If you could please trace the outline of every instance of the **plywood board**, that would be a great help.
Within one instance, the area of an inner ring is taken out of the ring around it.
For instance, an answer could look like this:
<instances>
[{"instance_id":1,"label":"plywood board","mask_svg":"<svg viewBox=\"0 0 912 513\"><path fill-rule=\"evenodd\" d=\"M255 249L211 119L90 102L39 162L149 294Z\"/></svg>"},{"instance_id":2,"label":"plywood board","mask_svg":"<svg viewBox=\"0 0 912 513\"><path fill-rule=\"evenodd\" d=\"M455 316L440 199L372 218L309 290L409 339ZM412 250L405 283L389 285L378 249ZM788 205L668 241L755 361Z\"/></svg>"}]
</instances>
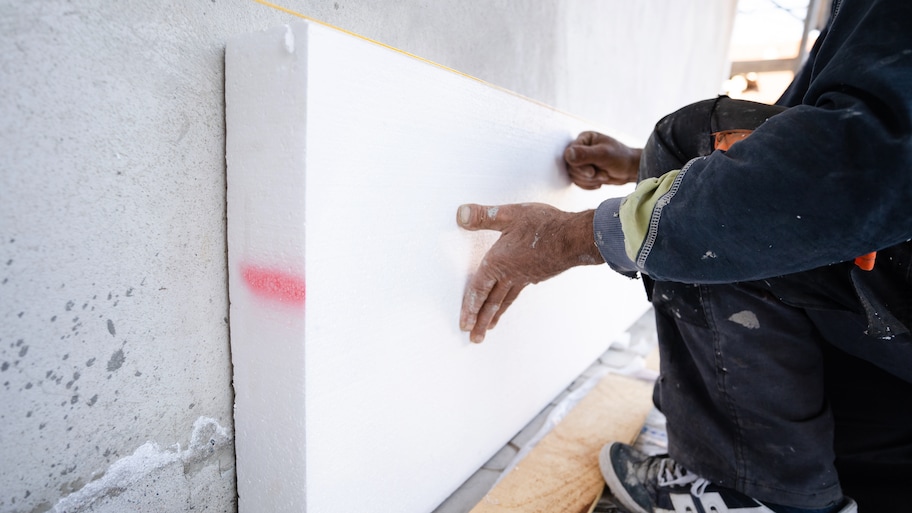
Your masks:
<instances>
[{"instance_id":1,"label":"plywood board","mask_svg":"<svg viewBox=\"0 0 912 513\"><path fill-rule=\"evenodd\" d=\"M608 373L598 384L555 428L544 437L527 456L484 497L470 513L549 513L553 512L586 513L601 493L605 483L598 467L598 454L603 445L613 441L633 442L639 432L651 407L652 382Z\"/></svg>"},{"instance_id":2,"label":"plywood board","mask_svg":"<svg viewBox=\"0 0 912 513\"><path fill-rule=\"evenodd\" d=\"M539 200L570 211L595 207L606 195L572 187L559 158L566 144L582 130L594 128L580 120L457 73L318 24L305 22L232 39L226 48L226 90L230 320L236 402L235 421L240 511L376 512L425 513L439 504L605 349L612 335L625 329L647 308L639 283L614 274L605 266L579 268L526 290L482 345L472 345L458 327L460 300L467 279L496 235L461 231L455 224L456 207L468 201L491 205Z\"/></svg>"}]
</instances>

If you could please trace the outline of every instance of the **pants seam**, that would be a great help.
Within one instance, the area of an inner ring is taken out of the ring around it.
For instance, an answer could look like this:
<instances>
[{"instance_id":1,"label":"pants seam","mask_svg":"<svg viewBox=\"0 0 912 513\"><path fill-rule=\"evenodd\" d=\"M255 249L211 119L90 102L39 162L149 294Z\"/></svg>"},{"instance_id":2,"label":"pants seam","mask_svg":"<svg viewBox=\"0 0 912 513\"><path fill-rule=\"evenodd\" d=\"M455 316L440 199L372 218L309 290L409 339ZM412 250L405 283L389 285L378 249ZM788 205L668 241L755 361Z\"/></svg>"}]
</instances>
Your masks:
<instances>
[{"instance_id":1,"label":"pants seam","mask_svg":"<svg viewBox=\"0 0 912 513\"><path fill-rule=\"evenodd\" d=\"M700 286L701 290L700 298L710 330L713 335L713 348L715 355L715 363L717 379L716 384L717 390L725 399L725 407L733 424L734 450L735 455L734 467L735 473L734 477L735 488L744 489L748 482L745 466L745 459L743 450L744 440L741 421L736 405L726 387L726 368L724 362L724 357L720 343L720 337L711 300L708 297L712 294L707 286Z\"/></svg>"}]
</instances>

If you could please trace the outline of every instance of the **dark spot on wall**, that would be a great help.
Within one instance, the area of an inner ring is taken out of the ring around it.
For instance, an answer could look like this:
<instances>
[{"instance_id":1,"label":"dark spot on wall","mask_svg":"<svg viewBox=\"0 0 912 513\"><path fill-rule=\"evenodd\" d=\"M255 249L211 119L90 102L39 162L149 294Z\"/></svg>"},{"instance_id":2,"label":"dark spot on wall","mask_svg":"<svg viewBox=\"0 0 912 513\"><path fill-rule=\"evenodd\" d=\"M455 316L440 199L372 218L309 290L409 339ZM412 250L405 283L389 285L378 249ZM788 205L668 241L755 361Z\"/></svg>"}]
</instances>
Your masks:
<instances>
[{"instance_id":1,"label":"dark spot on wall","mask_svg":"<svg viewBox=\"0 0 912 513\"><path fill-rule=\"evenodd\" d=\"M195 407L195 403L191 403L189 406L189 409L193 409Z\"/></svg>"},{"instance_id":2,"label":"dark spot on wall","mask_svg":"<svg viewBox=\"0 0 912 513\"><path fill-rule=\"evenodd\" d=\"M34 385L30 382L29 382L25 385L25 389L31 389L33 386Z\"/></svg>"},{"instance_id":3,"label":"dark spot on wall","mask_svg":"<svg viewBox=\"0 0 912 513\"><path fill-rule=\"evenodd\" d=\"M52 322L56 321L57 317L56 315L55 315L51 317L50 320Z\"/></svg>"},{"instance_id":4,"label":"dark spot on wall","mask_svg":"<svg viewBox=\"0 0 912 513\"><path fill-rule=\"evenodd\" d=\"M29 347L27 344L20 349L19 354L20 357L24 357L27 354Z\"/></svg>"},{"instance_id":5,"label":"dark spot on wall","mask_svg":"<svg viewBox=\"0 0 912 513\"><path fill-rule=\"evenodd\" d=\"M86 361L86 367L90 367L94 365L96 358L93 357Z\"/></svg>"},{"instance_id":6,"label":"dark spot on wall","mask_svg":"<svg viewBox=\"0 0 912 513\"><path fill-rule=\"evenodd\" d=\"M52 506L49 502L45 501L40 503L33 508L30 513L42 513L51 510Z\"/></svg>"},{"instance_id":7,"label":"dark spot on wall","mask_svg":"<svg viewBox=\"0 0 912 513\"><path fill-rule=\"evenodd\" d=\"M107 321L107 327L109 332L113 337L116 333L113 321L109 318Z\"/></svg>"},{"instance_id":8,"label":"dark spot on wall","mask_svg":"<svg viewBox=\"0 0 912 513\"><path fill-rule=\"evenodd\" d=\"M0 371L6 371L9 367L10 365L8 361L4 361L0 367Z\"/></svg>"},{"instance_id":9,"label":"dark spot on wall","mask_svg":"<svg viewBox=\"0 0 912 513\"><path fill-rule=\"evenodd\" d=\"M118 370L123 364L125 360L125 356L123 350L119 349L113 353L109 360L107 364L107 371L112 372Z\"/></svg>"},{"instance_id":10,"label":"dark spot on wall","mask_svg":"<svg viewBox=\"0 0 912 513\"><path fill-rule=\"evenodd\" d=\"M141 372L137 370L134 375L135 377L139 377L142 376L142 372Z\"/></svg>"},{"instance_id":11,"label":"dark spot on wall","mask_svg":"<svg viewBox=\"0 0 912 513\"><path fill-rule=\"evenodd\" d=\"M132 294L134 289L132 287L128 289L125 294L128 297L132 297Z\"/></svg>"},{"instance_id":12,"label":"dark spot on wall","mask_svg":"<svg viewBox=\"0 0 912 513\"><path fill-rule=\"evenodd\" d=\"M341 7L339 5L336 1L336 3L334 3L334 9L337 10Z\"/></svg>"},{"instance_id":13,"label":"dark spot on wall","mask_svg":"<svg viewBox=\"0 0 912 513\"><path fill-rule=\"evenodd\" d=\"M45 422L39 424L39 430L44 429L46 427L47 423Z\"/></svg>"},{"instance_id":14,"label":"dark spot on wall","mask_svg":"<svg viewBox=\"0 0 912 513\"><path fill-rule=\"evenodd\" d=\"M75 404L77 403L79 399L79 395L77 394L75 395L73 395L70 400L70 404Z\"/></svg>"},{"instance_id":15,"label":"dark spot on wall","mask_svg":"<svg viewBox=\"0 0 912 513\"><path fill-rule=\"evenodd\" d=\"M92 396L87 403L88 406L92 406L97 402L98 398L98 394L96 394Z\"/></svg>"},{"instance_id":16,"label":"dark spot on wall","mask_svg":"<svg viewBox=\"0 0 912 513\"><path fill-rule=\"evenodd\" d=\"M66 303L65 308L66 311L71 311L75 303L75 302L71 300Z\"/></svg>"}]
</instances>

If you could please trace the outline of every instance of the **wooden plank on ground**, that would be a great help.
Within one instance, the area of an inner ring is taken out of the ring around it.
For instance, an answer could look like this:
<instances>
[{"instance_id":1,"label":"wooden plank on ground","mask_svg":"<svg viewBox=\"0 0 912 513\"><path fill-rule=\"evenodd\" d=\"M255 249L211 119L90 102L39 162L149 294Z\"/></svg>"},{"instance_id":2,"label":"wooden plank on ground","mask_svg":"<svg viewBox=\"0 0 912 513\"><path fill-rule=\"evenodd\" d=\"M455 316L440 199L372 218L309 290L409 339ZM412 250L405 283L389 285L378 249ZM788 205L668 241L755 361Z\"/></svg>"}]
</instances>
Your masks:
<instances>
[{"instance_id":1,"label":"wooden plank on ground","mask_svg":"<svg viewBox=\"0 0 912 513\"><path fill-rule=\"evenodd\" d=\"M484 497L470 513L586 513L603 490L604 482L598 467L598 454L602 446L612 441L632 442L640 431L651 407L652 384L645 381L609 373L552 431L545 436L527 456Z\"/></svg>"}]
</instances>

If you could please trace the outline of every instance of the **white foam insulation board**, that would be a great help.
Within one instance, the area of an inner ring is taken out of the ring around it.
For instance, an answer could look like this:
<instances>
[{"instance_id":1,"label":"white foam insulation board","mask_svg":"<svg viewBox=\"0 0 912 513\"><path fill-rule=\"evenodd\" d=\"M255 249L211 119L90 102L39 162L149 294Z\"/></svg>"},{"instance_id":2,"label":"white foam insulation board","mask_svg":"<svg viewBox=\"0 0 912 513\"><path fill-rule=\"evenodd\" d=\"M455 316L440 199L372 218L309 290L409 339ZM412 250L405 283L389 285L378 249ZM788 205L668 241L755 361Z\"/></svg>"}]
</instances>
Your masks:
<instances>
[{"instance_id":1,"label":"white foam insulation board","mask_svg":"<svg viewBox=\"0 0 912 513\"><path fill-rule=\"evenodd\" d=\"M240 512L428 512L445 499L605 350L612 337L629 326L647 309L641 283L616 275L606 265L578 268L526 289L482 345L473 345L457 325L466 280L498 234L462 231L455 222L458 205L469 202L494 205L537 200L572 212L595 207L604 197L625 193L619 189L587 193L570 184L561 161L562 150L581 131L594 128L583 121L445 68L317 23L301 22L230 40L226 50L226 86L230 327L236 401L235 422Z\"/></svg>"}]
</instances>

